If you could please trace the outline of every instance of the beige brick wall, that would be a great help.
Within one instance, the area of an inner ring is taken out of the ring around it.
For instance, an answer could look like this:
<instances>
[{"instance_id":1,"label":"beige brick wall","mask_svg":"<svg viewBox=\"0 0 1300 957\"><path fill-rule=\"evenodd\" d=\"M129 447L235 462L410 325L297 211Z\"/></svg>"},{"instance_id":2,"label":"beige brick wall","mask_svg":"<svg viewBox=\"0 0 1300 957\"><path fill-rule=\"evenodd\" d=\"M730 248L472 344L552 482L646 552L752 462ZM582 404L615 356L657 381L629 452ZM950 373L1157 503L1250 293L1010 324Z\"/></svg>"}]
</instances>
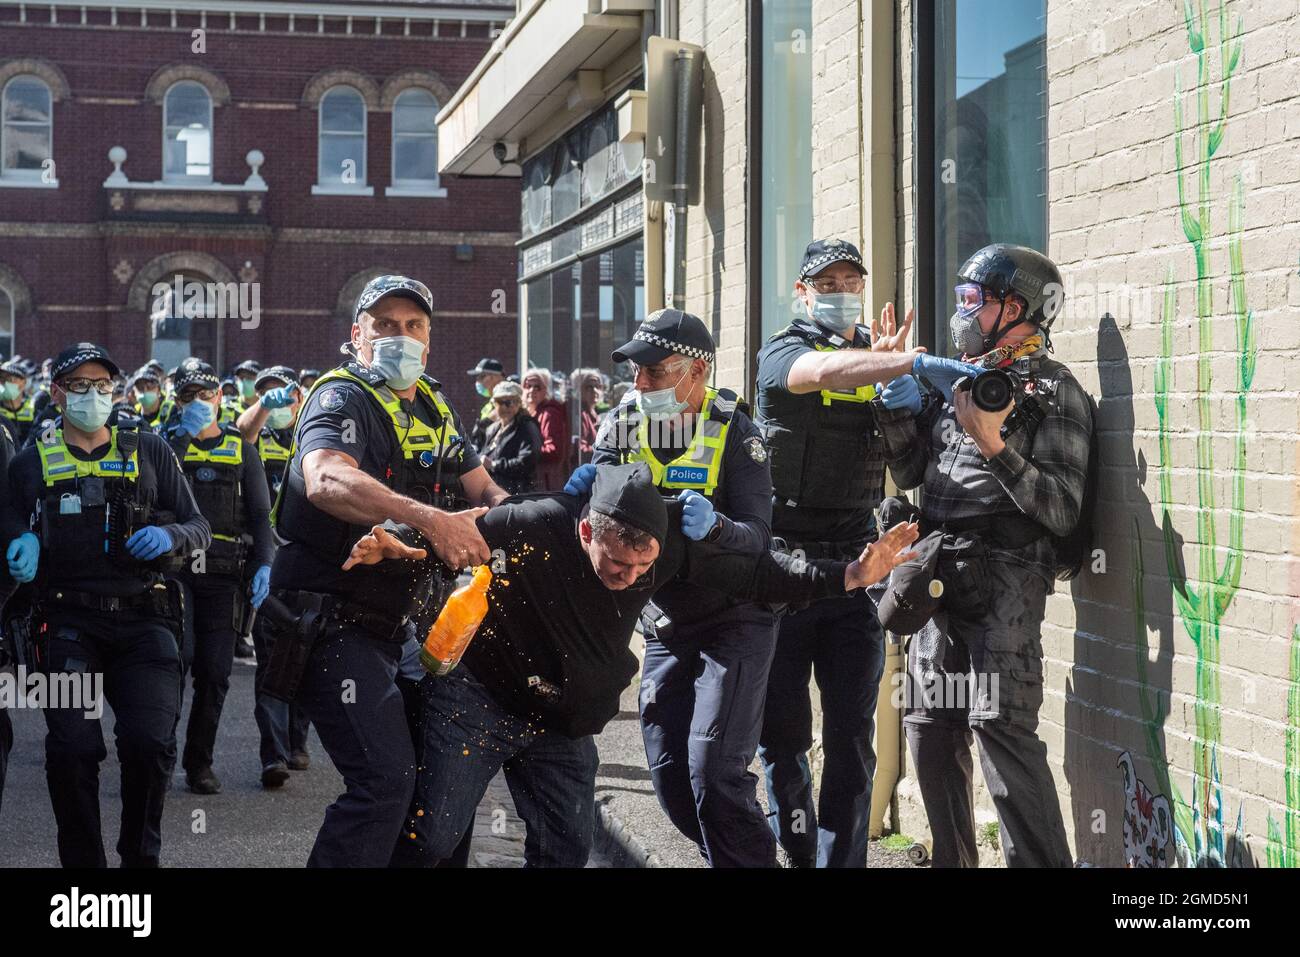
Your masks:
<instances>
[{"instance_id":1,"label":"beige brick wall","mask_svg":"<svg viewBox=\"0 0 1300 957\"><path fill-rule=\"evenodd\" d=\"M747 163L746 74L747 21L745 0L693 0L679 4L679 39L702 46L705 52L702 139L702 205L689 208L687 230L687 307L709 324L719 344L715 383L749 395L749 383L744 381L746 356L745 197Z\"/></svg>"},{"instance_id":2,"label":"beige brick wall","mask_svg":"<svg viewBox=\"0 0 1300 957\"><path fill-rule=\"evenodd\" d=\"M1182 78L1187 202L1198 203L1201 162L1192 132L1196 124L1196 66L1180 4L1171 0L1051 0L1048 19L1050 251L1077 295L1055 339L1057 357L1070 364L1101 403L1103 470L1098 524L1107 573L1087 576L1052 598L1044 634L1048 698L1041 721L1079 858L1109 864L1122 862L1124 793L1116 758L1130 751L1141 781L1162 792L1152 760L1168 762L1173 786L1189 802L1193 799L1198 653L1175 603L1164 553L1155 390L1164 275L1171 268L1177 291L1169 410L1172 520L1191 589L1203 593L1198 524L1196 263L1180 223L1174 147L1174 76ZM1296 478L1300 416L1292 371L1300 349L1300 330L1295 321L1300 223L1300 22L1294 4L1238 1L1227 3L1229 31L1241 17L1243 54L1232 78L1224 141L1209 163L1209 224L1206 273L1211 294L1210 471L1220 569L1226 561L1232 503L1238 354L1229 290L1228 212L1235 175L1244 185L1244 292L1254 315L1258 357L1246 403L1241 587L1223 615L1220 634L1221 733L1217 747L1224 825L1231 834L1240 813L1245 854L1263 864L1269 813L1281 821L1289 643L1300 594L1300 524L1297 520ZM1164 693L1170 713L1148 747L1137 682L1135 528L1141 547L1149 688ZM1210 3L1208 20L1209 116L1218 117L1222 75L1217 4ZM1125 288L1110 300L1089 292L1105 283Z\"/></svg>"}]
</instances>

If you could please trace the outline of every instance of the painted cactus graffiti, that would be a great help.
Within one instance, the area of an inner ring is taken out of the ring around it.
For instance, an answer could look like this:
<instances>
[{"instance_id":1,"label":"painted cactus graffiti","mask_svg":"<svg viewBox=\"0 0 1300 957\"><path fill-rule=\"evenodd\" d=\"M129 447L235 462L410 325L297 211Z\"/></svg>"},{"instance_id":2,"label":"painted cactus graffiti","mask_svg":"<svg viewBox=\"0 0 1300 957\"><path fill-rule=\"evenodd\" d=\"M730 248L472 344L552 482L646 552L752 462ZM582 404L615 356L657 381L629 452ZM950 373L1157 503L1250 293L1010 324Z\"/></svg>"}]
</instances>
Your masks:
<instances>
[{"instance_id":1,"label":"painted cactus graffiti","mask_svg":"<svg viewBox=\"0 0 1300 957\"><path fill-rule=\"evenodd\" d=\"M1300 624L1294 630L1291 642L1289 669L1290 684L1287 701L1287 723L1284 735L1284 779L1285 809L1283 822L1279 824L1270 813L1268 821L1268 839L1266 859L1270 867L1300 867Z\"/></svg>"},{"instance_id":2,"label":"painted cactus graffiti","mask_svg":"<svg viewBox=\"0 0 1300 957\"><path fill-rule=\"evenodd\" d=\"M1242 248L1244 197L1241 175L1235 177L1227 209L1228 231L1229 300L1236 340L1235 435L1231 462L1216 466L1212 449L1214 416L1211 401L1211 356L1213 352L1212 291L1209 251L1211 236L1211 162L1225 136L1231 79L1240 60L1242 23L1239 17L1230 35L1225 3L1219 3L1220 100L1217 118L1211 122L1210 50L1205 0L1193 11L1191 0L1184 0L1184 11L1189 44L1197 62L1195 160L1188 164L1184 158L1185 130L1181 81L1175 83L1175 151L1180 223L1196 260L1195 307L1197 322L1196 447L1197 465L1197 559L1194 572L1185 571L1173 523L1170 393L1173 383L1173 329L1178 301L1172 267L1167 271L1161 321L1161 355L1154 374L1155 402L1159 427L1159 483L1167 570L1182 624L1196 649L1195 748L1191 802L1186 801L1172 786L1158 735L1165 715L1146 687L1146 648L1144 620L1139 619L1139 677L1142 713L1148 729L1146 746L1161 789L1174 797L1175 832L1182 862L1222 867L1227 856L1218 756L1221 728L1219 666L1221 625L1239 589L1242 568L1246 445L1246 401L1254 376L1257 349L1253 313L1247 305ZM1215 477L1223 473L1231 477L1227 548L1219 545ZM1188 172L1196 174L1198 187L1195 199L1188 197L1185 179ZM1141 555L1137 553L1136 607L1141 605Z\"/></svg>"}]
</instances>

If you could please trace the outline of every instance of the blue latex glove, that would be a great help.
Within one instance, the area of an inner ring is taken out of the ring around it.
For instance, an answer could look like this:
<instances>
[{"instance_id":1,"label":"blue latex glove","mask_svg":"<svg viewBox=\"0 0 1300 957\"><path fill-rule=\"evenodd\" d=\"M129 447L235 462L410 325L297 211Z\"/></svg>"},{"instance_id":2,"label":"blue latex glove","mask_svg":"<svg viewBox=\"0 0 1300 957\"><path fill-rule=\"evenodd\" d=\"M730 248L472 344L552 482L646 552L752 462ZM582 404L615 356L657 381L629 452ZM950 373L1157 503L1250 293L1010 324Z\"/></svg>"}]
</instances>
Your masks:
<instances>
[{"instance_id":1,"label":"blue latex glove","mask_svg":"<svg viewBox=\"0 0 1300 957\"><path fill-rule=\"evenodd\" d=\"M30 582L35 578L40 552L39 538L32 532L25 532L9 543L6 556L10 573L17 582L24 583Z\"/></svg>"},{"instance_id":2,"label":"blue latex glove","mask_svg":"<svg viewBox=\"0 0 1300 957\"><path fill-rule=\"evenodd\" d=\"M183 409L180 420L180 426L182 431L191 436L196 436L213 422L213 410L210 404L201 400L196 400L191 402Z\"/></svg>"},{"instance_id":3,"label":"blue latex glove","mask_svg":"<svg viewBox=\"0 0 1300 957\"><path fill-rule=\"evenodd\" d=\"M914 374L925 378L943 393L945 399L951 403L953 382L964 376L974 376L983 371L983 367L953 359L922 353L917 355L913 367Z\"/></svg>"},{"instance_id":4,"label":"blue latex glove","mask_svg":"<svg viewBox=\"0 0 1300 957\"><path fill-rule=\"evenodd\" d=\"M269 593L269 587L271 568L268 564L258 568L252 579L252 588L251 603L255 609L259 608Z\"/></svg>"},{"instance_id":5,"label":"blue latex glove","mask_svg":"<svg viewBox=\"0 0 1300 957\"><path fill-rule=\"evenodd\" d=\"M877 384L877 391L881 396L883 405L888 409L905 409L914 415L920 412L922 405L922 400L919 387L914 377L905 374L890 381L887 385Z\"/></svg>"},{"instance_id":6,"label":"blue latex glove","mask_svg":"<svg viewBox=\"0 0 1300 957\"><path fill-rule=\"evenodd\" d=\"M150 561L172 550L174 546L171 536L162 528L150 525L139 529L127 539L126 546L131 555L139 561Z\"/></svg>"},{"instance_id":7,"label":"blue latex glove","mask_svg":"<svg viewBox=\"0 0 1300 957\"><path fill-rule=\"evenodd\" d=\"M262 407L267 410L272 410L289 407L293 403L295 396L295 389L290 385L269 390L261 396L260 401Z\"/></svg>"},{"instance_id":8,"label":"blue latex glove","mask_svg":"<svg viewBox=\"0 0 1300 957\"><path fill-rule=\"evenodd\" d=\"M579 497L589 495L594 484L596 473L596 466L592 464L584 464L574 470L563 489L564 493Z\"/></svg>"},{"instance_id":9,"label":"blue latex glove","mask_svg":"<svg viewBox=\"0 0 1300 957\"><path fill-rule=\"evenodd\" d=\"M697 541L705 539L717 522L717 515L712 503L696 490L683 490L677 498L684 503L681 527L684 535L690 540Z\"/></svg>"}]
</instances>

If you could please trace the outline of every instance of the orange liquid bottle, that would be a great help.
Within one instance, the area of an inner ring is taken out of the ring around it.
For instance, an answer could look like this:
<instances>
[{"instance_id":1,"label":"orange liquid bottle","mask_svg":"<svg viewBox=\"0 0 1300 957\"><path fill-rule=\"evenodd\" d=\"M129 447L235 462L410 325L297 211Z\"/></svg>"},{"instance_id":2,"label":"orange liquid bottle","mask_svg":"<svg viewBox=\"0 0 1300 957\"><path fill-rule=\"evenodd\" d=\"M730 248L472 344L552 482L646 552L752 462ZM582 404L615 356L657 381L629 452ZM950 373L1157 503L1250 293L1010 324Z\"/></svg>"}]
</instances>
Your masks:
<instances>
[{"instance_id":1,"label":"orange liquid bottle","mask_svg":"<svg viewBox=\"0 0 1300 957\"><path fill-rule=\"evenodd\" d=\"M474 569L472 581L453 592L430 629L420 652L421 665L431 674L443 676L455 668L486 615L488 611L487 590L492 580L491 570L484 564Z\"/></svg>"}]
</instances>

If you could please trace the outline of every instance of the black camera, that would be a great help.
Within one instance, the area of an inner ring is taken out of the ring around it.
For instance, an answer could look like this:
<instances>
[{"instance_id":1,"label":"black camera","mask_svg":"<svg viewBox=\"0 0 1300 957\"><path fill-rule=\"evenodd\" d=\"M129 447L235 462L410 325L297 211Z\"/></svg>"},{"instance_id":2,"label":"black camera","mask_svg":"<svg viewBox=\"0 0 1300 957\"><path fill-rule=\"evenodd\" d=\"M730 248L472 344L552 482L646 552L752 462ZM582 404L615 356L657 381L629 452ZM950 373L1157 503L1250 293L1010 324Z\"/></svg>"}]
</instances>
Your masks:
<instances>
[{"instance_id":1,"label":"black camera","mask_svg":"<svg viewBox=\"0 0 1300 957\"><path fill-rule=\"evenodd\" d=\"M976 406L984 411L997 412L1005 408L1023 388L1021 377L1015 373L1008 370L994 368L986 370L973 377L962 377L954 383L954 391L969 391Z\"/></svg>"}]
</instances>

